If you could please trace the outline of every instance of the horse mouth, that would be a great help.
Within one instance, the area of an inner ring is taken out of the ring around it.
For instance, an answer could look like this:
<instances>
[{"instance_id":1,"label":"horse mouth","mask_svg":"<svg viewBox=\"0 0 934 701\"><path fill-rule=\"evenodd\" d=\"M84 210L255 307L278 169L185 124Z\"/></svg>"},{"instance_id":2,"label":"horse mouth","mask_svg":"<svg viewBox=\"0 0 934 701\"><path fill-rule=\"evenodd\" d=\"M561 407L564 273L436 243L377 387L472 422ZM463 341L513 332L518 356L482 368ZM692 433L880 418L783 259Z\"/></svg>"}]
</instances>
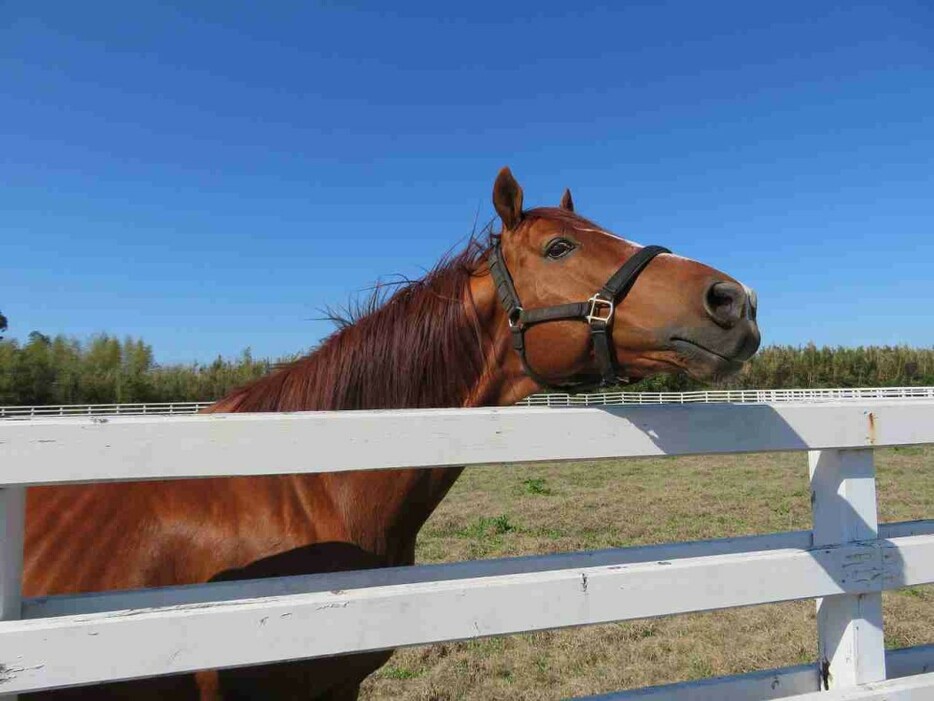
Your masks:
<instances>
[{"instance_id":1,"label":"horse mouth","mask_svg":"<svg viewBox=\"0 0 934 701\"><path fill-rule=\"evenodd\" d=\"M700 380L720 379L734 374L742 368L745 360L726 356L708 347L683 337L672 337L671 344L687 363L686 371L694 378Z\"/></svg>"}]
</instances>

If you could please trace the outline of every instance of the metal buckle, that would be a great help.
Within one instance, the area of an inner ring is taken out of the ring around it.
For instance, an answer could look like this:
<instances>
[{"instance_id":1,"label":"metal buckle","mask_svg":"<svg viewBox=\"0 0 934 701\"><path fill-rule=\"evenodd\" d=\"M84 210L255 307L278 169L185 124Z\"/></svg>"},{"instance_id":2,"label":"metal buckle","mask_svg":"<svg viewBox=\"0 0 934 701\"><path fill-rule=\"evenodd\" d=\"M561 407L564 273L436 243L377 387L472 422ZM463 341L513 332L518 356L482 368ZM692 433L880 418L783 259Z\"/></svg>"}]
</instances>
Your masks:
<instances>
[{"instance_id":1,"label":"metal buckle","mask_svg":"<svg viewBox=\"0 0 934 701\"><path fill-rule=\"evenodd\" d=\"M507 318L508 324L510 329L516 329L520 324L521 317L523 310L521 307L516 307L508 314Z\"/></svg>"},{"instance_id":2,"label":"metal buckle","mask_svg":"<svg viewBox=\"0 0 934 701\"><path fill-rule=\"evenodd\" d=\"M587 300L590 304L588 312L585 317L588 323L592 325L596 322L601 322L605 325L608 325L612 318L614 313L614 304L613 300L601 298L597 293ZM605 316L600 315L601 310L605 310Z\"/></svg>"}]
</instances>

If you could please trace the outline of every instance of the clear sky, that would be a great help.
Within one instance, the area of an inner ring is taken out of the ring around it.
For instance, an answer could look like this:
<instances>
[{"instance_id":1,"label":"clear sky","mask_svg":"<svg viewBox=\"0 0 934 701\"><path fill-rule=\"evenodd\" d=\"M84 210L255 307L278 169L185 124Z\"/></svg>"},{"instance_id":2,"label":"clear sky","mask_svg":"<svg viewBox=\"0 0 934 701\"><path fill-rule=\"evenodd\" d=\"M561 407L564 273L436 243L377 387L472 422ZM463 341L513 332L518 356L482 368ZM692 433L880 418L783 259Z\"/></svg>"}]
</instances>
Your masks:
<instances>
[{"instance_id":1,"label":"clear sky","mask_svg":"<svg viewBox=\"0 0 934 701\"><path fill-rule=\"evenodd\" d=\"M163 363L230 356L249 345L258 356L278 356L311 346L332 328L317 318L323 306L340 304L382 276L417 275L493 213L489 193L498 168L508 163L524 187L527 205L556 204L564 187L571 186L578 211L622 235L711 263L758 289L764 343L934 345L934 14L930 2L675 2L632 3L542 2L132 2L40 3L0 2L0 308L18 339L34 330L83 336L98 331L143 337Z\"/></svg>"}]
</instances>

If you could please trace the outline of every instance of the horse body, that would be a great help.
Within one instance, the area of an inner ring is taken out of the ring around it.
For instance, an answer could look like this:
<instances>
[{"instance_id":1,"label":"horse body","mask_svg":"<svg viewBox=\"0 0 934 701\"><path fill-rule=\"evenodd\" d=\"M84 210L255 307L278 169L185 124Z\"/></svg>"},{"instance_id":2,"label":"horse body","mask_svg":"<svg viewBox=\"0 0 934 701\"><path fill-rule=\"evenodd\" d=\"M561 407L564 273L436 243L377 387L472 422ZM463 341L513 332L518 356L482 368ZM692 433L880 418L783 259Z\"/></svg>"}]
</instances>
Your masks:
<instances>
[{"instance_id":1,"label":"horse body","mask_svg":"<svg viewBox=\"0 0 934 701\"><path fill-rule=\"evenodd\" d=\"M368 473L272 476L35 488L29 495L26 549L31 565L26 572L26 596L160 586L413 564L417 530L459 474L459 468L383 471L376 480ZM337 668L327 660L314 660L177 678L157 679L48 693L51 698L102 699L145 698L211 699L252 698L296 699L349 697L365 676L383 664L390 652L357 656L345 667ZM84 557L49 557L50 547L61 553L86 552ZM45 698L44 692L26 698Z\"/></svg>"},{"instance_id":2,"label":"horse body","mask_svg":"<svg viewBox=\"0 0 934 701\"><path fill-rule=\"evenodd\" d=\"M33 596L183 584L413 564L416 534L460 474L461 467L32 488L28 493L25 551L24 596ZM512 350L507 312L501 308L487 266L489 248L475 244L338 331L315 352L231 394L210 408L210 412L409 408L511 404L538 388ZM758 333L748 311L751 303L724 274L689 260L665 255L653 262L617 313L611 337L617 362L633 377L682 369L702 378L733 370L758 347ZM523 211L521 190L505 169L494 186L494 203L504 223L503 254L525 302L543 306L578 299L637 249L572 213L569 193L560 208ZM40 693L29 698L318 699L355 699L360 682L386 660L390 652L380 652ZM567 377L590 370L594 362L586 328L567 320L531 328L524 341L537 375ZM560 256L550 256L560 238Z\"/></svg>"}]
</instances>

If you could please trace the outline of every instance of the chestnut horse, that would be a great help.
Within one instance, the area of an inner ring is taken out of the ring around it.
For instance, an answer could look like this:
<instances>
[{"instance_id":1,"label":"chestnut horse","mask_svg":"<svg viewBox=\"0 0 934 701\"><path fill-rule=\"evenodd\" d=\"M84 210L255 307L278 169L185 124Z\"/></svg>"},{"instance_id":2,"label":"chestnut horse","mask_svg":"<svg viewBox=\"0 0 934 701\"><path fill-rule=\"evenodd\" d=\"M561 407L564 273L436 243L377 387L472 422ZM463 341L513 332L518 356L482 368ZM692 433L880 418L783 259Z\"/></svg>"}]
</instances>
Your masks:
<instances>
[{"instance_id":1,"label":"chestnut horse","mask_svg":"<svg viewBox=\"0 0 934 701\"><path fill-rule=\"evenodd\" d=\"M514 327L520 322L499 294L489 267L496 253L526 311L586 300L641 249L576 214L568 191L557 208L523 209L523 192L507 168L495 180L493 199L503 231L442 262L422 280L408 284L334 333L313 353L229 394L208 411L232 412L482 406L511 404L547 385L599 379L595 346L589 326L571 317L530 325L522 334L522 355L516 352ZM438 468L31 488L28 495L24 596L33 596L161 586L412 564L418 531L458 477L463 468ZM759 347L752 292L724 273L683 257L656 252L633 279L614 312L607 306L596 313L606 324L613 367L634 380L662 372L686 372L695 378L714 379L736 371ZM389 658L389 651L118 683L34 694L29 697L119 699L356 699L361 681Z\"/></svg>"}]
</instances>

